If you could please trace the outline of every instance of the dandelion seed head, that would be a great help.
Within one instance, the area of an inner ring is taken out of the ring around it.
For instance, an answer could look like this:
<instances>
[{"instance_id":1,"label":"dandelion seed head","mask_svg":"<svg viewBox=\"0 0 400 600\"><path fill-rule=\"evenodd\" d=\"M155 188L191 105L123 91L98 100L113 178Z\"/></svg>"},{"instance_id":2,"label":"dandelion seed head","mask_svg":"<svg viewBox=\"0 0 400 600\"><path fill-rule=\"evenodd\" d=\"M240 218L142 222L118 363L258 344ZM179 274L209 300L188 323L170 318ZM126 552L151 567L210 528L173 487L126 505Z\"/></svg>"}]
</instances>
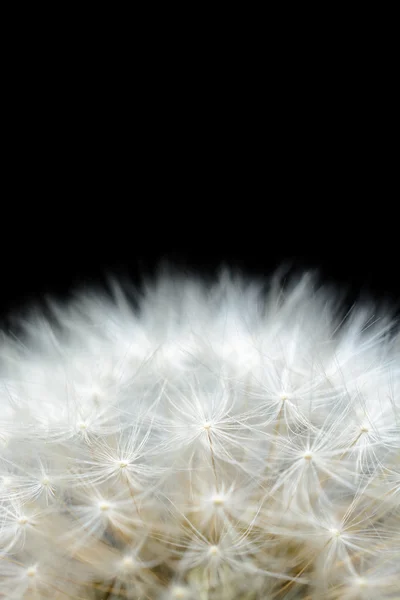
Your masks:
<instances>
[{"instance_id":1,"label":"dandelion seed head","mask_svg":"<svg viewBox=\"0 0 400 600\"><path fill-rule=\"evenodd\" d=\"M0 344L0 575L3 597L21 600L44 597L131 600L137 597L158 600L265 600L270 599L355 600L372 592L380 600L399 598L398 553L400 545L399 494L400 406L400 334L391 314L371 303L355 304L350 312L340 308L334 291L323 288L309 273L291 281L252 281L224 272L213 283L196 277L162 276L135 291L111 281L109 293L85 291L64 304L50 303L45 313L33 312L21 324L18 336L2 334Z\"/></svg>"}]
</instances>

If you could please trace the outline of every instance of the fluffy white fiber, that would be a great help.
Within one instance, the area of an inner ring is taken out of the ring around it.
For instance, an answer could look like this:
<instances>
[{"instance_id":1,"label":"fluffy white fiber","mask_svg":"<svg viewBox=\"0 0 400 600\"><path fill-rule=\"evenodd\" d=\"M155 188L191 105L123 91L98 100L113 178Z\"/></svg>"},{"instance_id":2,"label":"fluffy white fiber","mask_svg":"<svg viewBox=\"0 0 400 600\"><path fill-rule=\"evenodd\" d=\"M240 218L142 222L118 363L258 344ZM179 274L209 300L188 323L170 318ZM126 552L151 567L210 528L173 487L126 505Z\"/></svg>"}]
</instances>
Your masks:
<instances>
[{"instance_id":1,"label":"fluffy white fiber","mask_svg":"<svg viewBox=\"0 0 400 600\"><path fill-rule=\"evenodd\" d=\"M30 315L17 336L4 335L0 347L0 598L19 600L65 599L192 600L398 600L400 596L400 340L389 315L377 314L373 306L356 306L346 315L341 314L337 295L319 287L308 274L282 289L278 278L265 287L225 273L214 284L193 277L163 276L134 297L124 286L114 286L113 298L99 291L87 292L65 305L51 305L51 316Z\"/></svg>"}]
</instances>

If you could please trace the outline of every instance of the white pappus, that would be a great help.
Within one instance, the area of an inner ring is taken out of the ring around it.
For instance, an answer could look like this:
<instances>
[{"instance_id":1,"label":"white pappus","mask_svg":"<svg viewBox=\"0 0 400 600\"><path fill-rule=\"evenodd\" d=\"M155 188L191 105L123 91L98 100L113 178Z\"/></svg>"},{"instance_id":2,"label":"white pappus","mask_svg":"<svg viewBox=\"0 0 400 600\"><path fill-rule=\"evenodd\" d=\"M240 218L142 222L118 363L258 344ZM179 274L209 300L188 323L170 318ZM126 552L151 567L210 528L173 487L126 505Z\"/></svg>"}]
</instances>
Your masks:
<instances>
[{"instance_id":1,"label":"white pappus","mask_svg":"<svg viewBox=\"0 0 400 600\"><path fill-rule=\"evenodd\" d=\"M84 291L63 304L54 302L20 321L18 334L4 333L0 346L0 598L15 600L298 600L399 600L400 594L400 338L393 314L364 302L344 314L337 294L307 273L284 284L279 276L260 283L224 270L214 281L165 272L137 290L125 283L112 283L110 291Z\"/></svg>"}]
</instances>

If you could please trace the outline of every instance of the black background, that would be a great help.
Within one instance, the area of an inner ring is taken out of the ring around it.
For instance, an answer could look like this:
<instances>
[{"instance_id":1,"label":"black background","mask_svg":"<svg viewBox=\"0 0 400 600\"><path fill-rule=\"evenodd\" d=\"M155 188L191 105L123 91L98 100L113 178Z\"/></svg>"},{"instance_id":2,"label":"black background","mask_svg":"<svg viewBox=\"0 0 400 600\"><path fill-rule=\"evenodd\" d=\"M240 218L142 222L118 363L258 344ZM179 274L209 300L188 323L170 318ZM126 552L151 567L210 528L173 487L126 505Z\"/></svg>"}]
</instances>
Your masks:
<instances>
[{"instance_id":1,"label":"black background","mask_svg":"<svg viewBox=\"0 0 400 600\"><path fill-rule=\"evenodd\" d=\"M104 281L107 275L127 276L137 283L142 275L151 275L163 261L189 272L211 274L227 264L251 276L268 276L284 263L296 270L316 269L322 281L328 281L348 290L350 299L356 299L360 293L367 293L377 300L399 301L400 297L398 266L398 227L394 207L376 191L376 198L371 191L368 206L361 194L354 198L339 198L339 190L330 190L329 173L320 179L320 188L311 192L314 174L309 172L299 179L288 165L277 178L269 175L266 166L252 186L245 171L240 182L232 170L219 172L219 177L195 170L191 173L183 167L165 174L155 165L139 180L134 179L132 166L119 185L113 173L108 180L97 181L98 170L85 174L90 180L84 194L80 190L84 184L84 177L65 174L63 166L53 178L49 190L46 171L31 177L23 198L15 199L2 225L1 251L2 263L1 311L3 316L18 314L47 295L65 298L76 289L89 288ZM279 178L293 179L292 185L279 194ZM146 179L151 190L146 190Z\"/></svg>"},{"instance_id":2,"label":"black background","mask_svg":"<svg viewBox=\"0 0 400 600\"><path fill-rule=\"evenodd\" d=\"M101 283L106 275L126 275L134 280L153 272L163 260L190 271L212 273L222 265L231 265L250 275L270 275L284 262L296 269L317 269L321 279L347 289L352 299L365 292L378 300L400 300L399 254L398 177L393 119L396 112L391 88L394 78L385 77L382 65L367 60L357 63L357 78L353 67L338 69L336 55L319 64L289 56L272 68L269 59L251 69L248 62L236 62L234 55L219 66L201 56L187 62L168 61L157 54L138 71L134 62L120 66L102 61L100 55L89 64L67 54L51 64L46 51L40 61L25 53L19 62L18 78L7 89L8 112L4 112L2 190L0 215L1 315L17 314L47 295L63 298L75 290ZM199 70L203 62L211 68Z\"/></svg>"}]
</instances>

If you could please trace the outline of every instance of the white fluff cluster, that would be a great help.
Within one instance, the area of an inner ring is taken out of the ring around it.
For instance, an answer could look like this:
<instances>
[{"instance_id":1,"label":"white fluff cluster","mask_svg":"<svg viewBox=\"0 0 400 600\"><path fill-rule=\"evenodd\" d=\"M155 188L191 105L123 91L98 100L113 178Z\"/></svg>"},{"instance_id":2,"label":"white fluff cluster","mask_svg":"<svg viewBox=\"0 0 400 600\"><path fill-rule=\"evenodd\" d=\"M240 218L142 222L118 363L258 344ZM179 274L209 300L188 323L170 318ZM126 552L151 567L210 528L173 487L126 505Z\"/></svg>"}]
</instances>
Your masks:
<instances>
[{"instance_id":1,"label":"white fluff cluster","mask_svg":"<svg viewBox=\"0 0 400 600\"><path fill-rule=\"evenodd\" d=\"M112 299L101 293L84 294L66 306L52 305L52 317L36 315L24 324L24 335L3 337L0 348L0 598L32 600L50 599L207 600L392 600L400 598L400 342L390 318L374 317L372 307L355 307L343 320L337 308L338 298L306 275L283 289L278 280L272 280L267 288L223 273L217 282L163 276L132 300L128 291L116 285Z\"/></svg>"}]
</instances>

